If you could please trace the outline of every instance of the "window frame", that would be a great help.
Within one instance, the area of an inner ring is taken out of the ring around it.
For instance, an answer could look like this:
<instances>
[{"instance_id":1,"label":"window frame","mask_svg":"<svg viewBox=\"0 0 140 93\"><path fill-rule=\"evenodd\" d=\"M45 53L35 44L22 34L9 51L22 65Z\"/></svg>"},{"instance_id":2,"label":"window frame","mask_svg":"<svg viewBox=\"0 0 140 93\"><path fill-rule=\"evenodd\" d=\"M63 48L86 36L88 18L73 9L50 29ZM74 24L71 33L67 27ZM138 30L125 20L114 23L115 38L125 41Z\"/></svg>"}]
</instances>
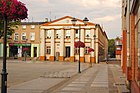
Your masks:
<instances>
[{"instance_id":1,"label":"window frame","mask_svg":"<svg viewBox=\"0 0 140 93\"><path fill-rule=\"evenodd\" d=\"M19 33L14 33L14 41L18 41L19 40ZM16 39L18 39L16 40ZM17 34L17 35L16 34ZM16 38L17 37L17 38Z\"/></svg>"},{"instance_id":2,"label":"window frame","mask_svg":"<svg viewBox=\"0 0 140 93\"><path fill-rule=\"evenodd\" d=\"M46 46L46 54L51 54L51 46Z\"/></svg>"},{"instance_id":3,"label":"window frame","mask_svg":"<svg viewBox=\"0 0 140 93\"><path fill-rule=\"evenodd\" d=\"M30 40L35 40L35 32L30 32ZM34 38L32 39L32 36L34 36ZM34 34L34 35L33 35Z\"/></svg>"},{"instance_id":4,"label":"window frame","mask_svg":"<svg viewBox=\"0 0 140 93\"><path fill-rule=\"evenodd\" d=\"M22 32L21 36L21 40L24 41L26 41L27 38L26 33L27 32ZM25 36L25 40L23 38L23 36ZM23 35L24 34L26 35Z\"/></svg>"}]
</instances>

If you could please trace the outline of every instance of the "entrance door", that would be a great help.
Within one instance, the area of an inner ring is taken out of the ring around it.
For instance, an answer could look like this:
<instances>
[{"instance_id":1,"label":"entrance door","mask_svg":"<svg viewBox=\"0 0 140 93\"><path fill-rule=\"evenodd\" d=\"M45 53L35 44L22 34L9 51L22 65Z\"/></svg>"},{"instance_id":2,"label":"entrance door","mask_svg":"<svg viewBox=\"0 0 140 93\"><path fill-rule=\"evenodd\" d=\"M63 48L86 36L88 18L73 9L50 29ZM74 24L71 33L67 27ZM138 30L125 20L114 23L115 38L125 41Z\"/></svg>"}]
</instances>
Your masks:
<instances>
[{"instance_id":1,"label":"entrance door","mask_svg":"<svg viewBox=\"0 0 140 93\"><path fill-rule=\"evenodd\" d=\"M18 47L16 46L10 46L9 51L10 49L10 54L9 52L10 55L8 56L13 57L17 57L18 53Z\"/></svg>"},{"instance_id":2,"label":"entrance door","mask_svg":"<svg viewBox=\"0 0 140 93\"><path fill-rule=\"evenodd\" d=\"M70 57L70 47L66 47L66 57Z\"/></svg>"},{"instance_id":3,"label":"entrance door","mask_svg":"<svg viewBox=\"0 0 140 93\"><path fill-rule=\"evenodd\" d=\"M37 57L37 47L34 47L34 57Z\"/></svg>"}]
</instances>

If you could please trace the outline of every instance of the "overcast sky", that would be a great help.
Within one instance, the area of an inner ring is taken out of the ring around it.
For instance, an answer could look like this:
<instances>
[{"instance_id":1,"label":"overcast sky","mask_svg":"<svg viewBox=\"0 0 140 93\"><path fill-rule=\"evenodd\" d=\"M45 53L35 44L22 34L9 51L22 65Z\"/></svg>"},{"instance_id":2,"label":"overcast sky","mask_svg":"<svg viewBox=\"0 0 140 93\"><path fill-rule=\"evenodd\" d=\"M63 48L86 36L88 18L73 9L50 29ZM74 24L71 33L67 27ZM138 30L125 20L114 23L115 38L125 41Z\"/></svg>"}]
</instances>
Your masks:
<instances>
[{"instance_id":1,"label":"overcast sky","mask_svg":"<svg viewBox=\"0 0 140 93\"><path fill-rule=\"evenodd\" d=\"M45 18L51 19L52 20L63 17L64 16L70 16L75 17L81 19L85 18L83 17L88 17L88 18L91 22L100 24L104 29L106 32L109 39L114 38L116 38L118 35L120 38L121 34L121 0L18 0L24 3L28 9L28 15L29 21L35 21L33 22L40 21L45 21Z\"/></svg>"}]
</instances>

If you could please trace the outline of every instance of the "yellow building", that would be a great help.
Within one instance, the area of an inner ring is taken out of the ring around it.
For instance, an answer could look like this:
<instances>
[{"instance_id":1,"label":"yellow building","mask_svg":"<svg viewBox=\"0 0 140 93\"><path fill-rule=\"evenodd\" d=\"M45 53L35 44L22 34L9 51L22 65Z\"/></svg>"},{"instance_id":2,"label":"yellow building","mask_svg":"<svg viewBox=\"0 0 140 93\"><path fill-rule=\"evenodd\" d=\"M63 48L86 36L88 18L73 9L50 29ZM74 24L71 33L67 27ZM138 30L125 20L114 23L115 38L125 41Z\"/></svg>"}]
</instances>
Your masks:
<instances>
[{"instance_id":1,"label":"yellow building","mask_svg":"<svg viewBox=\"0 0 140 93\"><path fill-rule=\"evenodd\" d=\"M16 31L12 34L11 39L8 39L7 46L8 46L7 49L7 57L17 58L21 58L25 56L24 54L25 50L24 51L25 47L27 49L26 52L27 55L26 55L28 58L39 57L39 53L40 47L39 49L40 43L40 25L45 22L22 22L21 24L16 27L18 28L14 28L15 30ZM3 49L3 45L2 41L3 42L1 38L0 40L0 50L4 50ZM0 56L2 57L3 52L1 51Z\"/></svg>"},{"instance_id":2,"label":"yellow building","mask_svg":"<svg viewBox=\"0 0 140 93\"><path fill-rule=\"evenodd\" d=\"M84 24L82 20L78 19L77 20L77 25L75 26L73 26L71 21L73 17L67 16L60 18L51 22L46 23L41 25L40 38L40 55L39 59L42 60L46 60L55 61L53 60L62 61L69 61L73 62L77 60L79 60L79 55L78 48L75 48L74 46L74 42L79 41L79 30L80 32L80 41L84 42L85 44L85 48L80 48L80 62L94 62L99 63L97 62L102 61L107 57L108 51L108 39L106 34L102 29L99 24L95 24L90 22L89 21L85 27ZM88 51L89 48L92 48L96 51L89 53Z\"/></svg>"}]
</instances>

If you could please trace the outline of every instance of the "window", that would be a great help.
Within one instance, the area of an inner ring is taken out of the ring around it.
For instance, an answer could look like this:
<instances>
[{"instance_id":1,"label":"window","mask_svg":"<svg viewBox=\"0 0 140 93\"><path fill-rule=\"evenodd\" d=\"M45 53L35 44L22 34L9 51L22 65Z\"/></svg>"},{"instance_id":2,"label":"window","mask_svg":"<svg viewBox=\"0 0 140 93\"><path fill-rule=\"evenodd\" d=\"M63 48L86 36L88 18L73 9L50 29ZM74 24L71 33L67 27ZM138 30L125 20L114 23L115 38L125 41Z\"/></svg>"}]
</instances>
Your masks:
<instances>
[{"instance_id":1,"label":"window","mask_svg":"<svg viewBox=\"0 0 140 93\"><path fill-rule=\"evenodd\" d=\"M51 47L49 46L46 47L46 52L47 54L51 54Z\"/></svg>"},{"instance_id":2,"label":"window","mask_svg":"<svg viewBox=\"0 0 140 93\"><path fill-rule=\"evenodd\" d=\"M85 54L89 54L88 49L91 47L85 47Z\"/></svg>"},{"instance_id":3,"label":"window","mask_svg":"<svg viewBox=\"0 0 140 93\"><path fill-rule=\"evenodd\" d=\"M34 29L35 27L35 25L31 25L31 29Z\"/></svg>"},{"instance_id":4,"label":"window","mask_svg":"<svg viewBox=\"0 0 140 93\"><path fill-rule=\"evenodd\" d=\"M66 38L70 38L70 30L66 30Z\"/></svg>"},{"instance_id":5,"label":"window","mask_svg":"<svg viewBox=\"0 0 140 93\"><path fill-rule=\"evenodd\" d=\"M22 25L22 29L26 29L26 25Z\"/></svg>"},{"instance_id":6,"label":"window","mask_svg":"<svg viewBox=\"0 0 140 93\"><path fill-rule=\"evenodd\" d=\"M121 50L121 48L119 47L117 47L116 50Z\"/></svg>"},{"instance_id":7,"label":"window","mask_svg":"<svg viewBox=\"0 0 140 93\"><path fill-rule=\"evenodd\" d=\"M119 41L116 41L116 45L119 45Z\"/></svg>"},{"instance_id":8,"label":"window","mask_svg":"<svg viewBox=\"0 0 140 93\"><path fill-rule=\"evenodd\" d=\"M57 30L56 33L56 38L60 38L61 36L61 30Z\"/></svg>"},{"instance_id":9,"label":"window","mask_svg":"<svg viewBox=\"0 0 140 93\"><path fill-rule=\"evenodd\" d=\"M75 48L75 54L79 54L79 48Z\"/></svg>"},{"instance_id":10,"label":"window","mask_svg":"<svg viewBox=\"0 0 140 93\"><path fill-rule=\"evenodd\" d=\"M14 36L14 40L17 41L18 41L19 34L17 33L15 33Z\"/></svg>"},{"instance_id":11,"label":"window","mask_svg":"<svg viewBox=\"0 0 140 93\"><path fill-rule=\"evenodd\" d=\"M22 33L22 40L26 40L26 33Z\"/></svg>"},{"instance_id":12,"label":"window","mask_svg":"<svg viewBox=\"0 0 140 93\"><path fill-rule=\"evenodd\" d=\"M35 32L31 32L30 35L30 40L35 40Z\"/></svg>"},{"instance_id":13,"label":"window","mask_svg":"<svg viewBox=\"0 0 140 93\"><path fill-rule=\"evenodd\" d=\"M90 30L86 30L85 37L88 38L90 37Z\"/></svg>"},{"instance_id":14,"label":"window","mask_svg":"<svg viewBox=\"0 0 140 93\"><path fill-rule=\"evenodd\" d=\"M45 31L47 32L46 35L47 33L47 38L51 38L51 30Z\"/></svg>"},{"instance_id":15,"label":"window","mask_svg":"<svg viewBox=\"0 0 140 93\"><path fill-rule=\"evenodd\" d=\"M75 36L77 38L79 38L79 31L80 30L76 29Z\"/></svg>"}]
</instances>

